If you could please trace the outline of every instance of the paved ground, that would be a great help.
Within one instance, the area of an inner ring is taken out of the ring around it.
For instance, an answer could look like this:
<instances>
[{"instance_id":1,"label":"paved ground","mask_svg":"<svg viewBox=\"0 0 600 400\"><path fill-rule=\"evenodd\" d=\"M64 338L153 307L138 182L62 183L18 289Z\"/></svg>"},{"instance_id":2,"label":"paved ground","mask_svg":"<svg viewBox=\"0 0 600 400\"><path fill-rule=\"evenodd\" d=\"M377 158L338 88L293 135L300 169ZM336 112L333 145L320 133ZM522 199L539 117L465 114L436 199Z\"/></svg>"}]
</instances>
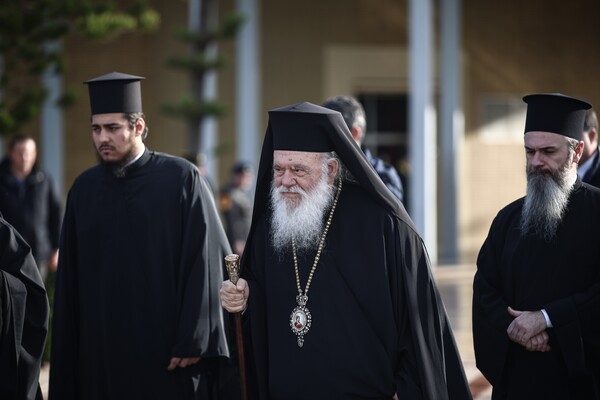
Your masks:
<instances>
[{"instance_id":1,"label":"paved ground","mask_svg":"<svg viewBox=\"0 0 600 400\"><path fill-rule=\"evenodd\" d=\"M457 265L455 266L441 266L434 268L434 273L446 308L448 313L463 362L466 374L470 382L474 382L479 379L481 375L476 368L474 359L471 330L471 313L472 281L475 267L472 265ZM47 392L49 365L47 365L42 368L40 379L40 384L44 393L44 398L47 398ZM481 392L476 396L476 400L491 400L491 388L487 387L484 384Z\"/></svg>"},{"instance_id":2,"label":"paved ground","mask_svg":"<svg viewBox=\"0 0 600 400\"><path fill-rule=\"evenodd\" d=\"M49 364L45 364L42 368L40 375L40 380L39 380L41 388L43 393L44 399L47 399L48 386L49 374Z\"/></svg>"},{"instance_id":3,"label":"paved ground","mask_svg":"<svg viewBox=\"0 0 600 400\"><path fill-rule=\"evenodd\" d=\"M471 308L472 306L472 284L475 271L475 265L467 265L437 266L433 271L450 320L452 325L453 332L463 361L463 365L469 382L478 383L478 394L474 399L481 400L491 400L491 388L476 367L473 347L472 334Z\"/></svg>"}]
</instances>

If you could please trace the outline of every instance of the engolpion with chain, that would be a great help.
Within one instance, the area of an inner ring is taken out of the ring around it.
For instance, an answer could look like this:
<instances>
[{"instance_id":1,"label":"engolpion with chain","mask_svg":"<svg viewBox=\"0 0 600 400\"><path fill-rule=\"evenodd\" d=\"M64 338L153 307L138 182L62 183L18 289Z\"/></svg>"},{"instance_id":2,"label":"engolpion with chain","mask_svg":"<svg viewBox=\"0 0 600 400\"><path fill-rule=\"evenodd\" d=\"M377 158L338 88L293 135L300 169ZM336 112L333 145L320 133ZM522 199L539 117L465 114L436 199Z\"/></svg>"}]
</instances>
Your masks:
<instances>
[{"instance_id":1,"label":"engolpion with chain","mask_svg":"<svg viewBox=\"0 0 600 400\"><path fill-rule=\"evenodd\" d=\"M306 306L308 300L308 296L300 294L296 296L296 300L298 304L298 306L294 308L290 316L290 327L297 337L298 345L300 347L302 347L304 343L304 335L307 334L311 326L312 321L312 317L309 310Z\"/></svg>"}]
</instances>

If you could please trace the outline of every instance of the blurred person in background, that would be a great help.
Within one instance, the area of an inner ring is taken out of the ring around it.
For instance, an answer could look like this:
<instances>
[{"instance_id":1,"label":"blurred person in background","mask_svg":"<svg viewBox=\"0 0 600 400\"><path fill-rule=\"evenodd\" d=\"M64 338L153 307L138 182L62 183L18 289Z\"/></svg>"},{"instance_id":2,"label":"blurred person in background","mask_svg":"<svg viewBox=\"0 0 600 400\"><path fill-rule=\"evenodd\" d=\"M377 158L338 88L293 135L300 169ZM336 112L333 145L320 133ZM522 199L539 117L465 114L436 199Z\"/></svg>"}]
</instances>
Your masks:
<instances>
[{"instance_id":1,"label":"blurred person in background","mask_svg":"<svg viewBox=\"0 0 600 400\"><path fill-rule=\"evenodd\" d=\"M188 161L195 165L199 172L201 177L205 180L209 187L212 193L214 193L214 189L213 184L211 180L208 175L208 172L206 166L207 158L205 154L200 152L187 152L182 157Z\"/></svg>"},{"instance_id":2,"label":"blurred person in background","mask_svg":"<svg viewBox=\"0 0 600 400\"><path fill-rule=\"evenodd\" d=\"M381 179L392 193L402 202L404 202L404 191L403 184L398 172L394 166L390 165L380 158L374 156L370 150L363 146L365 136L367 132L366 127L367 123L364 108L356 98L349 96L335 96L325 101L321 106L340 112L354 140L361 149Z\"/></svg>"},{"instance_id":3,"label":"blurred person in background","mask_svg":"<svg viewBox=\"0 0 600 400\"><path fill-rule=\"evenodd\" d=\"M241 255L243 252L250 228L252 217L252 197L250 192L253 186L254 180L254 171L251 164L246 162L238 162L232 168L230 182L221 190L219 198L219 203L227 236L234 253Z\"/></svg>"},{"instance_id":4,"label":"blurred person in background","mask_svg":"<svg viewBox=\"0 0 600 400\"><path fill-rule=\"evenodd\" d=\"M579 178L583 181L597 187L600 187L600 156L598 136L599 133L597 115L592 109L586 111L583 133L581 138L584 144L581 160L579 161L578 174Z\"/></svg>"},{"instance_id":5,"label":"blurred person in background","mask_svg":"<svg viewBox=\"0 0 600 400\"><path fill-rule=\"evenodd\" d=\"M47 279L48 271L56 270L58 259L58 251L61 220L61 202L50 176L36 165L37 155L36 142L30 136L18 134L10 139L7 156L0 164L0 211L6 220L18 231L31 247L33 255L43 280Z\"/></svg>"}]
</instances>

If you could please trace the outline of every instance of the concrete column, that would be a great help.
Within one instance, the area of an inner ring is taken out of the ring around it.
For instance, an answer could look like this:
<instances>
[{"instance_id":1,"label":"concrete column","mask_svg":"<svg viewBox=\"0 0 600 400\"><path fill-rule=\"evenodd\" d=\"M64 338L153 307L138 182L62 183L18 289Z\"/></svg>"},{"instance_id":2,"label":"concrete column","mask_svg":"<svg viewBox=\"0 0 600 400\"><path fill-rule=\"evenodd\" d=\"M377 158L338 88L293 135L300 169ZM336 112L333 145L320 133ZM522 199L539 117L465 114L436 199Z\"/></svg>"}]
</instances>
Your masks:
<instances>
[{"instance_id":1,"label":"concrete column","mask_svg":"<svg viewBox=\"0 0 600 400\"><path fill-rule=\"evenodd\" d=\"M48 95L42 107L40 123L41 131L38 152L41 167L50 174L55 184L57 191L61 197L64 189L64 132L63 111L56 103L63 92L63 76L51 69L44 71L42 78L42 83L48 92ZM46 45L47 51L57 51L61 46L59 42L51 42Z\"/></svg>"},{"instance_id":2,"label":"concrete column","mask_svg":"<svg viewBox=\"0 0 600 400\"><path fill-rule=\"evenodd\" d=\"M251 162L257 170L260 154L259 144L263 135L261 124L262 117L266 111L262 109L261 96L259 29L260 24L259 9L260 0L237 0L237 11L245 16L245 22L237 36L236 85L236 159Z\"/></svg>"},{"instance_id":3,"label":"concrete column","mask_svg":"<svg viewBox=\"0 0 600 400\"><path fill-rule=\"evenodd\" d=\"M213 182L218 182L218 164L214 152L217 146L217 134L218 124L215 117L210 116L204 118L198 129L198 133L202 139L197 150L206 155L206 168L209 179ZM202 21L206 21L207 24L212 23L216 23L218 15L218 0L189 0L188 26L191 31L198 31L210 28L201 26ZM218 84L217 75L215 71L210 71L205 74L202 89L201 98L205 100L213 100L217 98ZM205 55L208 59L217 55L218 47L215 42L206 49ZM202 16L202 10L207 10L208 15ZM209 6L201 4L207 2Z\"/></svg>"},{"instance_id":4,"label":"concrete column","mask_svg":"<svg viewBox=\"0 0 600 400\"><path fill-rule=\"evenodd\" d=\"M437 152L436 135L436 116L432 98L432 89L433 29L432 4L431 0L409 0L409 7L409 148L411 171L411 185L410 192L411 216L425 242L432 264L437 263L437 219L436 156Z\"/></svg>"},{"instance_id":5,"label":"concrete column","mask_svg":"<svg viewBox=\"0 0 600 400\"><path fill-rule=\"evenodd\" d=\"M440 184L442 196L440 200L440 223L441 227L439 256L440 262L452 264L459 261L458 224L458 208L457 204L458 182L458 155L464 135L464 117L462 105L461 42L460 38L461 24L461 0L443 0L441 4L441 61L440 65L441 79L440 129L441 133Z\"/></svg>"}]
</instances>

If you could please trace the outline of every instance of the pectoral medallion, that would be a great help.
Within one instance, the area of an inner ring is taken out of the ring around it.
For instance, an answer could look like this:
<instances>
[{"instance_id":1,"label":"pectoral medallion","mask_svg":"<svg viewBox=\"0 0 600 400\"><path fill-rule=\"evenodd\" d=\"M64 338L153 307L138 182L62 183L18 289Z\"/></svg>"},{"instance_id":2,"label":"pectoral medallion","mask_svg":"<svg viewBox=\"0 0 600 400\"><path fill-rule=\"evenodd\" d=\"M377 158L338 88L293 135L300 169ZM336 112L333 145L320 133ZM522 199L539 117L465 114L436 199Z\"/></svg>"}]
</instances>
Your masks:
<instances>
[{"instance_id":1,"label":"pectoral medallion","mask_svg":"<svg viewBox=\"0 0 600 400\"><path fill-rule=\"evenodd\" d=\"M312 317L307 307L305 305L309 298L305 295L298 295L296 298L298 305L299 306L295 307L290 316L290 327L292 331L297 337L297 342L299 347L302 347L304 343L304 335L307 334L311 326L312 321Z\"/></svg>"},{"instance_id":2,"label":"pectoral medallion","mask_svg":"<svg viewBox=\"0 0 600 400\"><path fill-rule=\"evenodd\" d=\"M303 347L304 341L304 337L308 332L312 323L312 317L306 305L308 301L308 292L323 249L325 245L325 241L341 191L342 187L342 180L338 180L338 187L334 201L329 213L323 232L321 236L313 264L309 274L307 282L303 292L300 282L300 278L296 245L294 238L292 236L292 251L296 284L298 294L296 298L298 306L294 308L290 316L290 325L292 332L297 336L297 343L299 347Z\"/></svg>"}]
</instances>

